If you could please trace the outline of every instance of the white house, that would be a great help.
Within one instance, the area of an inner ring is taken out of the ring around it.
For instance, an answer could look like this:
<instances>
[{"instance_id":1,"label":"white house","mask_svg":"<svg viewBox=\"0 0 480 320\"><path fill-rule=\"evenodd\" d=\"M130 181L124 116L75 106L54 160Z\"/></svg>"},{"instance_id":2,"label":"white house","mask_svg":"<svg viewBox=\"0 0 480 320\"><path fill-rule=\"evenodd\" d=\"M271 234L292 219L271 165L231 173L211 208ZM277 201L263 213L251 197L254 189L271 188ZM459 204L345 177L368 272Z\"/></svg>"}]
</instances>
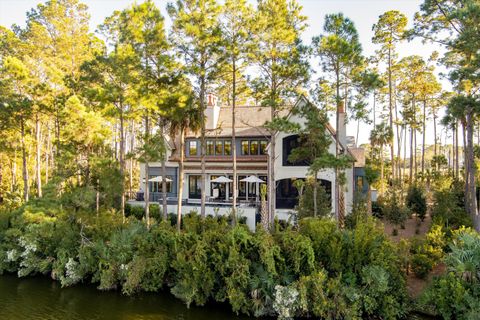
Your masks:
<instances>
[{"instance_id":1,"label":"white house","mask_svg":"<svg viewBox=\"0 0 480 320\"><path fill-rule=\"evenodd\" d=\"M271 119L271 107L255 106L238 106L236 110L236 138L235 143L237 150L238 199L239 205L247 215L255 215L259 198L259 183L247 183L240 181L249 176L255 176L267 182L269 132L262 126ZM230 106L220 106L213 95L209 95L206 113L206 175L207 214L214 212L214 208L220 208L223 213L231 208L232 182L217 183L213 181L222 176L233 180L231 147L232 141L232 111ZM199 206L201 177L200 134L196 132L189 132L186 136L185 142L184 181L178 181L179 142L177 137L170 138L167 166L167 184L169 211L175 212L179 183L184 183L182 198L188 211ZM298 142L298 135L280 132L275 137L276 142L275 149L276 158L275 163L276 199L276 214L281 218L286 219L298 203L298 192L293 185L293 180L306 178L308 174L308 165L288 162L288 155ZM348 214L352 205L354 192L360 182L360 187L364 188L363 177L355 177L355 164L352 160L352 166L345 171L347 182L345 197L345 205ZM335 211L334 191L335 179L334 169L327 169L319 173L319 179L332 198L332 212ZM293 108L297 108L310 102L302 95L293 106L281 111L281 116L287 116L290 121L304 125L305 120L291 112ZM345 125L341 125L338 136L342 150L348 151L354 160L362 150L357 148L348 148ZM162 201L161 182L149 182L150 201ZM151 162L149 166L149 181L161 175L161 162ZM333 128L328 124L328 129L331 139L330 152L334 154L336 134ZM141 164L141 190L145 190L145 164ZM136 200L143 200L141 192Z\"/></svg>"}]
</instances>

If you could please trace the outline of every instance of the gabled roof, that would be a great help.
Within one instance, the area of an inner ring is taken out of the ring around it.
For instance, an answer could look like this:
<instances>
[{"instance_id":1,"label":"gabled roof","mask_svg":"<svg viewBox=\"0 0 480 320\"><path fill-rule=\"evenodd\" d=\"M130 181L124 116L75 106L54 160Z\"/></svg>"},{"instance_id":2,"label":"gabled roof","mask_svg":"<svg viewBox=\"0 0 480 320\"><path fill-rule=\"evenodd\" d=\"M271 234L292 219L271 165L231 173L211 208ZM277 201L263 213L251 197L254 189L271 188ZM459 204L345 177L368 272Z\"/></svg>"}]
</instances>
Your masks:
<instances>
[{"instance_id":1,"label":"gabled roof","mask_svg":"<svg viewBox=\"0 0 480 320\"><path fill-rule=\"evenodd\" d=\"M289 119L292 114L291 110L292 111L295 107L296 109L302 101L303 102L307 104L310 104L316 106L303 94L301 94L292 108L288 114L287 117ZM332 127L330 123L327 123L327 129L329 132L333 140L336 141L336 130ZM349 154L354 160L355 161L357 160L355 155L351 152L349 148L346 146L340 141L338 141L341 149L346 150Z\"/></svg>"}]
</instances>

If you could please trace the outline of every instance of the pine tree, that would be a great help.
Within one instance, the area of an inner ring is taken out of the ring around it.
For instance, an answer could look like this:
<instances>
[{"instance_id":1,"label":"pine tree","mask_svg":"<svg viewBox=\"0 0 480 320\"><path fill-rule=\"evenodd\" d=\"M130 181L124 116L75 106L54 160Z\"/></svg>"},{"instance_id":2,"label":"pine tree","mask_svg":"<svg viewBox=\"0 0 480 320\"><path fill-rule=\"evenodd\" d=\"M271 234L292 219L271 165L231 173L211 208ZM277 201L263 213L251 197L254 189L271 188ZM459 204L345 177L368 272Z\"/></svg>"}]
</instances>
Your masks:
<instances>
[{"instance_id":1,"label":"pine tree","mask_svg":"<svg viewBox=\"0 0 480 320\"><path fill-rule=\"evenodd\" d=\"M360 71L364 65L364 59L362 55L362 50L357 31L352 21L341 13L337 14L326 15L323 35L313 38L313 44L315 55L319 57L324 71L329 72L332 76L332 84L335 89L336 121L336 127L337 131L346 124L340 123L340 113L344 112L344 108L348 106L350 99L349 94L349 85ZM335 199L336 203L335 210L336 215L339 225L343 225L343 221L345 214L342 209L345 207L344 200L343 191L339 182L342 172L337 168L335 174ZM336 141L336 155L338 158L341 154L340 142L337 136Z\"/></svg>"},{"instance_id":2,"label":"pine tree","mask_svg":"<svg viewBox=\"0 0 480 320\"><path fill-rule=\"evenodd\" d=\"M258 75L255 79L257 86L263 89L258 91L258 96L263 106L271 107L271 122L265 126L269 132L270 139L268 149L270 163L268 177L268 194L269 226L273 225L275 214L275 196L276 192L274 163L276 158L275 149L275 139L276 129L275 122L279 117L279 112L286 107L289 98L300 91L309 76L309 66L306 60L306 48L301 44L300 35L306 26L305 22L306 17L301 14L301 8L295 0L259 0L256 15L254 19L254 43L250 58L251 62L257 67Z\"/></svg>"},{"instance_id":3,"label":"pine tree","mask_svg":"<svg viewBox=\"0 0 480 320\"><path fill-rule=\"evenodd\" d=\"M197 96L197 100L202 113L203 120L201 130L201 217L205 219L206 185L206 165L205 161L206 149L205 133L206 133L204 112L207 106L206 99L206 95L211 87L218 73L218 68L222 59L220 54L221 36L221 29L218 21L221 10L220 5L214 0L204 0L200 1L192 0L178 0L173 4L169 4L167 9L173 21L172 32L172 39L175 49L182 59L184 64L184 71L194 79L193 83Z\"/></svg>"}]
</instances>

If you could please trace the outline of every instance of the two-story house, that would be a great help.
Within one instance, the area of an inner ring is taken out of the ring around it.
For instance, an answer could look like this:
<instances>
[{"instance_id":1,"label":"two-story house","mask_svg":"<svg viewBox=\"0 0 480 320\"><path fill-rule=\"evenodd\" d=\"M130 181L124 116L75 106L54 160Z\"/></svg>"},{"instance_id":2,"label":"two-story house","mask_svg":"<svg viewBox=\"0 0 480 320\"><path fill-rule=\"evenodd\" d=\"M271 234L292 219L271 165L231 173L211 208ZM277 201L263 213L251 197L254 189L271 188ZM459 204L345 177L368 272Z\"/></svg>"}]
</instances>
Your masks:
<instances>
[{"instance_id":1,"label":"two-story house","mask_svg":"<svg viewBox=\"0 0 480 320\"><path fill-rule=\"evenodd\" d=\"M209 94L206 112L206 180L207 214L214 212L214 208L231 208L232 188L233 173L232 162L232 143L235 143L237 154L238 205L245 211L256 211L252 207L259 199L259 190L261 183L249 183L241 180L252 175L267 183L269 160L269 142L271 138L269 131L262 126L271 119L271 108L262 106L240 106L236 108L236 139L232 142L232 112L231 107L219 105L214 96ZM199 132L189 132L185 138L184 181L178 181L179 152L178 147L178 137L169 138L169 148L167 166L167 187L170 212L176 212L176 198L181 196L185 204L184 212L188 212L199 206L201 194L201 141ZM304 163L291 163L287 157L298 144L298 135L278 132L275 137L275 182L276 195L275 204L277 217L286 219L298 203L298 192L293 184L296 179L305 179L308 174L308 166ZM160 162L149 163L149 188L151 201L161 201L161 182L156 182L162 171ZM354 172L363 172L355 169L355 162L352 160L352 167L345 170L347 181L345 196L345 207L349 212L353 199L353 194L361 178L355 177ZM327 169L319 172L319 180L331 197L333 213L336 205L334 199L335 174L333 169ZM281 116L287 116L290 121L303 125L305 120L290 111L308 102L307 97L301 96L294 105L281 111ZM341 149L350 154L353 160L355 156L347 146L345 124L339 130L338 137ZM335 153L337 135L334 129L328 124L328 132L331 138L330 153ZM144 164L141 164L141 181L145 183ZM178 195L178 183L183 183L183 193ZM216 182L219 177L225 177L227 182ZM356 148L355 154L362 153ZM140 189L145 190L144 183Z\"/></svg>"}]
</instances>

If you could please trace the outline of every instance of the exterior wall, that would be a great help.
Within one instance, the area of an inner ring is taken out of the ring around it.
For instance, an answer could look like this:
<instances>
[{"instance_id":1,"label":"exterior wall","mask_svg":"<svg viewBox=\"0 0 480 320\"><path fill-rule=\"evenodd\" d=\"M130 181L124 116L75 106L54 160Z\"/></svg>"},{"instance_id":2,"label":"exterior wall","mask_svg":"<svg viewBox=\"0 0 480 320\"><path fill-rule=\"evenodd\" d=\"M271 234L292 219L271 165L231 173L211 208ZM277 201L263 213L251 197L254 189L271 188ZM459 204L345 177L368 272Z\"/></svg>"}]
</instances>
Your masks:
<instances>
[{"instance_id":1,"label":"exterior wall","mask_svg":"<svg viewBox=\"0 0 480 320\"><path fill-rule=\"evenodd\" d=\"M279 132L276 136L275 155L276 153L275 168L275 180L277 181L285 179L294 178L307 178L309 166L283 166L283 139L293 134L288 133ZM318 179L330 181L332 184L332 193L333 193L335 182L335 177L334 170L330 169L326 169L319 172ZM305 120L296 116L291 116L289 120L303 125L305 124ZM329 148L329 152L335 154L335 143L332 137L332 142ZM335 211L336 204L334 200L334 194L332 194L332 212L336 212ZM287 215L289 210L279 210L282 214Z\"/></svg>"}]
</instances>

